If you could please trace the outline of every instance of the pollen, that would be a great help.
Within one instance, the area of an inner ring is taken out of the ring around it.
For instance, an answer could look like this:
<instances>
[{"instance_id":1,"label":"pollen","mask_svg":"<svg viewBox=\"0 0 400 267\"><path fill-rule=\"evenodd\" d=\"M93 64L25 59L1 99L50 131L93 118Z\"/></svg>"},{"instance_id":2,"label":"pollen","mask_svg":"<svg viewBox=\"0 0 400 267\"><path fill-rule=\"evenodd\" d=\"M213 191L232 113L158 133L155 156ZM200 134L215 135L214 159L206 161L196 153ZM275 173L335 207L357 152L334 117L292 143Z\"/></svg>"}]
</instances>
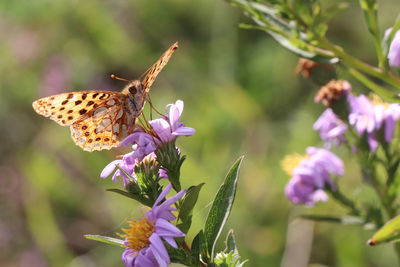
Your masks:
<instances>
[{"instance_id":1,"label":"pollen","mask_svg":"<svg viewBox=\"0 0 400 267\"><path fill-rule=\"evenodd\" d=\"M117 234L120 236L127 239L128 242L126 246L136 251L139 251L144 248L150 245L149 237L153 234L155 230L155 226L149 219L145 217L145 218L139 221L127 221L129 228L121 230L125 233L123 234Z\"/></svg>"},{"instance_id":2,"label":"pollen","mask_svg":"<svg viewBox=\"0 0 400 267\"><path fill-rule=\"evenodd\" d=\"M300 162L305 159L307 159L310 157L307 155L301 155L297 153L293 153L293 154L286 155L284 159L281 162L281 166L283 170L291 176L294 169L298 166L299 166Z\"/></svg>"}]
</instances>

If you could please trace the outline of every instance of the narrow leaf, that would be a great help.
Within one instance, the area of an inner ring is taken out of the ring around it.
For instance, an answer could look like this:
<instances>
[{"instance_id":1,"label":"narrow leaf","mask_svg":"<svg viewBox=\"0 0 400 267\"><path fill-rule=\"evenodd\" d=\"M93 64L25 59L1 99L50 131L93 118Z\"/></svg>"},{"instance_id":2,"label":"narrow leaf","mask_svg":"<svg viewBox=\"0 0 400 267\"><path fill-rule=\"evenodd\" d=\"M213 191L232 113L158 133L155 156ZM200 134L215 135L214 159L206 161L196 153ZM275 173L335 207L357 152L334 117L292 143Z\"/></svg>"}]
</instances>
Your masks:
<instances>
[{"instance_id":1,"label":"narrow leaf","mask_svg":"<svg viewBox=\"0 0 400 267\"><path fill-rule=\"evenodd\" d=\"M178 228L186 234L189 229L191 224L192 212L195 205L197 201L199 193L204 183L198 184L200 185L190 187L187 191L186 195L185 196L177 218L182 223L178 224Z\"/></svg>"},{"instance_id":2,"label":"narrow leaf","mask_svg":"<svg viewBox=\"0 0 400 267\"><path fill-rule=\"evenodd\" d=\"M117 193L119 194L135 200L149 207L152 207L153 204L152 201L147 198L142 197L139 195L135 195L126 191L124 191L119 189L113 188L109 188L111 189L106 189L106 191Z\"/></svg>"},{"instance_id":3,"label":"narrow leaf","mask_svg":"<svg viewBox=\"0 0 400 267\"><path fill-rule=\"evenodd\" d=\"M392 241L396 241L400 240L400 215L399 215L389 221L377 231L367 243L371 246L377 245L382 243L386 243Z\"/></svg>"},{"instance_id":4,"label":"narrow leaf","mask_svg":"<svg viewBox=\"0 0 400 267\"><path fill-rule=\"evenodd\" d=\"M204 234L202 229L195 237L192 242L191 247L191 251L192 265L196 266L200 266L200 259L201 257L203 261L208 262L208 260L205 251Z\"/></svg>"},{"instance_id":5,"label":"narrow leaf","mask_svg":"<svg viewBox=\"0 0 400 267\"><path fill-rule=\"evenodd\" d=\"M239 171L243 156L241 156L232 167L226 177L223 183L220 187L214 199L213 204L209 212L205 225L204 232L208 254L210 255L212 260L214 257L214 252L216 243L219 236L228 218L234 201L236 190Z\"/></svg>"},{"instance_id":6,"label":"narrow leaf","mask_svg":"<svg viewBox=\"0 0 400 267\"><path fill-rule=\"evenodd\" d=\"M109 244L115 245L120 247L124 245L124 240L119 239L105 236L97 235L92 235L88 234L83 236L87 239L88 239L97 241Z\"/></svg>"}]
</instances>

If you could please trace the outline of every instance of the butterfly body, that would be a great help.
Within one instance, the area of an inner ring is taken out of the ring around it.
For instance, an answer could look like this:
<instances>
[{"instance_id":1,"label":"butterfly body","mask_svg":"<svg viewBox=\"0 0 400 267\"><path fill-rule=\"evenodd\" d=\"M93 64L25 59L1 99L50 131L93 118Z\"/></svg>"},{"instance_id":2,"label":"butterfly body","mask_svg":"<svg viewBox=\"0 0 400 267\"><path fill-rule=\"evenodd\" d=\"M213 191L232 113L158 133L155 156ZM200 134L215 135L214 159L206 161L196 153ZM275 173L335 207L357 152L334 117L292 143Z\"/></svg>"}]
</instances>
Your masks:
<instances>
[{"instance_id":1,"label":"butterfly body","mask_svg":"<svg viewBox=\"0 0 400 267\"><path fill-rule=\"evenodd\" d=\"M173 52L178 46L175 42L149 70L143 80L138 80L130 81L121 92L105 91L85 91L65 93L42 98L33 102L32 106L37 113L53 120L63 126L69 126L71 131L71 136L76 145L87 151L107 149L118 146L120 142L128 135L133 128L144 107L147 93L149 92L151 85L160 71L165 66Z\"/></svg>"}]
</instances>

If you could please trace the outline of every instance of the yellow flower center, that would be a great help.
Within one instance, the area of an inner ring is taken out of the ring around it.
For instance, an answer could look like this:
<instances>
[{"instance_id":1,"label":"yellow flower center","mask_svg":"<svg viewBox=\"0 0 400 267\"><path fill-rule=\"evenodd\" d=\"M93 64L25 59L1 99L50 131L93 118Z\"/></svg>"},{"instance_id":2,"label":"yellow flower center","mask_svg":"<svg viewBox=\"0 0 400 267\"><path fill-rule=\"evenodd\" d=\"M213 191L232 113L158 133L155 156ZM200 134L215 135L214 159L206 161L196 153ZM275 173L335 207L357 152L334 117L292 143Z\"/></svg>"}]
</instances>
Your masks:
<instances>
[{"instance_id":1,"label":"yellow flower center","mask_svg":"<svg viewBox=\"0 0 400 267\"><path fill-rule=\"evenodd\" d=\"M371 102L374 106L383 105L385 108L386 110L389 106L389 103L383 101L378 95L371 93L370 95L369 93L369 98L371 101Z\"/></svg>"},{"instance_id":2,"label":"yellow flower center","mask_svg":"<svg viewBox=\"0 0 400 267\"><path fill-rule=\"evenodd\" d=\"M155 230L155 226L149 219L145 217L145 218L139 221L126 221L129 225L129 229L121 229L125 234L117 234L120 236L127 239L128 243L126 246L136 251L139 251L144 248L150 245L149 237L153 234Z\"/></svg>"},{"instance_id":3,"label":"yellow flower center","mask_svg":"<svg viewBox=\"0 0 400 267\"><path fill-rule=\"evenodd\" d=\"M297 153L292 153L294 154L286 155L285 157L281 162L281 166L284 171L290 176L292 175L293 169L297 167L300 163L302 160L307 159L310 157L307 155L301 155Z\"/></svg>"}]
</instances>

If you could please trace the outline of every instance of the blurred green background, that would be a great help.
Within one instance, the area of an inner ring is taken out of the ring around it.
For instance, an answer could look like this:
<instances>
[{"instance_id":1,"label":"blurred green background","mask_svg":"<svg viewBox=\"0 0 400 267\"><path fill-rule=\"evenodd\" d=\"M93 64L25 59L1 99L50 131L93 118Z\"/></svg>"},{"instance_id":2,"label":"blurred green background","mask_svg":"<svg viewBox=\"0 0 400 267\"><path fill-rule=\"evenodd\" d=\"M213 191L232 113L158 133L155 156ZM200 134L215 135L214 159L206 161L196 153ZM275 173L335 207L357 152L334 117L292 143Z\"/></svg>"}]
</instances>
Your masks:
<instances>
[{"instance_id":1,"label":"blurred green background","mask_svg":"<svg viewBox=\"0 0 400 267\"><path fill-rule=\"evenodd\" d=\"M38 115L32 110L31 103L37 98L68 91L89 89L119 90L126 84L109 78L111 73L130 79L138 78L173 42L178 41L180 46L152 87L151 94L154 105L161 111L166 104L182 99L186 104L183 117L185 124L196 129L194 137L180 139L178 144L187 157L181 174L184 187L205 182L194 215L194 222L188 237L192 239L204 224L211 200L229 167L241 155L245 155L240 176L236 201L226 229L234 227L241 255L250 260L247 266L304 266L309 262L314 266L393 266L397 261L390 245L371 248L365 245L372 232L355 227L321 223L315 224L294 219L300 212L339 215L346 211L331 201L311 209L290 204L284 196L284 187L289 178L280 168L280 161L288 152L304 153L306 146L323 146L311 126L324 109L312 101L317 88L313 83L293 74L298 58L278 45L263 32L238 29L238 23L249 21L240 11L221 0L186 1L182 0L157 1L153 0L63 1L41 0L2 1L0 3L0 210L0 266L122 266L120 258L123 249L84 239L83 234L115 235L128 217L140 218L146 210L136 203L104 189L118 186L108 179L102 180L98 176L105 165L126 149L88 153L73 144L68 129ZM330 39L345 47L349 52L371 63L376 63L372 38L368 34L357 1L352 1L349 8L331 21L328 35ZM368 189L354 190L360 182L357 166L346 151L335 150L346 161L346 174L339 183L350 196L368 198ZM380 1L380 24L383 30L392 24L400 10L397 0ZM352 84L357 92L363 89L356 84Z\"/></svg>"}]
</instances>

